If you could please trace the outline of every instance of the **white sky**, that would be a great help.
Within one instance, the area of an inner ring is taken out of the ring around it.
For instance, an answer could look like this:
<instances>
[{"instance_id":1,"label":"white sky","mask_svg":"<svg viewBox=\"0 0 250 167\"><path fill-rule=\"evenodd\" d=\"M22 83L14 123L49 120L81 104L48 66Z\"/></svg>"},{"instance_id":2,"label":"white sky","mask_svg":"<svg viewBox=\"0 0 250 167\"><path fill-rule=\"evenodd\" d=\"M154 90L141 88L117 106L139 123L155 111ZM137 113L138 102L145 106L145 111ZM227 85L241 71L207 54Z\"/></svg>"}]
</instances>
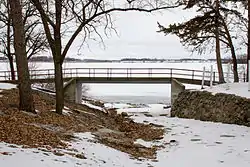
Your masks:
<instances>
[{"instance_id":1,"label":"white sky","mask_svg":"<svg viewBox=\"0 0 250 167\"><path fill-rule=\"evenodd\" d=\"M166 36L162 33L155 32L158 30L157 21L164 25L167 25L179 21L185 20L195 14L192 11L184 12L180 10L170 11L158 12L153 14L133 12L120 13L116 13L114 18L117 29L118 34L117 36L114 32L110 38L104 36L105 48L99 43L95 41L88 41L88 47L86 46L81 50L79 55L78 51L77 46L79 46L79 41L75 43L75 47L74 45L69 52L68 56L74 56L78 55L77 58L104 59L116 59L133 57L140 58L146 57L151 58L164 58L168 59L188 57L193 58L214 58L213 54L202 55L197 57L197 55L191 55L191 53L184 49L184 47L180 44L179 39L175 36Z\"/></svg>"}]
</instances>

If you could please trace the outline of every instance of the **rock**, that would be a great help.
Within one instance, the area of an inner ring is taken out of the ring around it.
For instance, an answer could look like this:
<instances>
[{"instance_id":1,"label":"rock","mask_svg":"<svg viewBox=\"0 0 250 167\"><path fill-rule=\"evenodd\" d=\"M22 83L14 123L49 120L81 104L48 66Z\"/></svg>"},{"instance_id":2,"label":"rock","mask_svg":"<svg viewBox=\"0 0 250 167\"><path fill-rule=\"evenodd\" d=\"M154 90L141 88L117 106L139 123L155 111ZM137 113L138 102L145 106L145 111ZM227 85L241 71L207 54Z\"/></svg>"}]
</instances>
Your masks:
<instances>
[{"instance_id":1,"label":"rock","mask_svg":"<svg viewBox=\"0 0 250 167\"><path fill-rule=\"evenodd\" d=\"M167 109L172 107L169 105L167 106L163 106L163 109Z\"/></svg>"},{"instance_id":2,"label":"rock","mask_svg":"<svg viewBox=\"0 0 250 167\"><path fill-rule=\"evenodd\" d=\"M191 141L201 141L201 139L195 138L193 139L189 140Z\"/></svg>"},{"instance_id":3,"label":"rock","mask_svg":"<svg viewBox=\"0 0 250 167\"><path fill-rule=\"evenodd\" d=\"M220 137L225 137L232 138L236 137L234 135L230 135L224 134L225 135L220 135Z\"/></svg>"},{"instance_id":4,"label":"rock","mask_svg":"<svg viewBox=\"0 0 250 167\"><path fill-rule=\"evenodd\" d=\"M81 159L87 159L84 155L83 153L79 154L76 154L75 157Z\"/></svg>"},{"instance_id":5,"label":"rock","mask_svg":"<svg viewBox=\"0 0 250 167\"><path fill-rule=\"evenodd\" d=\"M173 139L169 141L171 142L169 143L176 143L177 141Z\"/></svg>"},{"instance_id":6,"label":"rock","mask_svg":"<svg viewBox=\"0 0 250 167\"><path fill-rule=\"evenodd\" d=\"M56 151L52 152L55 154L53 155L60 156L64 156L64 153Z\"/></svg>"},{"instance_id":7,"label":"rock","mask_svg":"<svg viewBox=\"0 0 250 167\"><path fill-rule=\"evenodd\" d=\"M12 155L8 152L0 152L0 154L5 155Z\"/></svg>"},{"instance_id":8,"label":"rock","mask_svg":"<svg viewBox=\"0 0 250 167\"><path fill-rule=\"evenodd\" d=\"M148 124L150 125L161 128L161 127L165 127L162 125L152 123Z\"/></svg>"},{"instance_id":9,"label":"rock","mask_svg":"<svg viewBox=\"0 0 250 167\"><path fill-rule=\"evenodd\" d=\"M143 114L147 117L153 117L153 115L146 113Z\"/></svg>"},{"instance_id":10,"label":"rock","mask_svg":"<svg viewBox=\"0 0 250 167\"><path fill-rule=\"evenodd\" d=\"M128 115L128 113L124 112L122 112L121 115L123 117L127 117Z\"/></svg>"},{"instance_id":11,"label":"rock","mask_svg":"<svg viewBox=\"0 0 250 167\"><path fill-rule=\"evenodd\" d=\"M5 115L5 113L1 111L0 112L0 116Z\"/></svg>"},{"instance_id":12,"label":"rock","mask_svg":"<svg viewBox=\"0 0 250 167\"><path fill-rule=\"evenodd\" d=\"M159 116L164 116L168 117L170 115L168 114L159 114Z\"/></svg>"},{"instance_id":13,"label":"rock","mask_svg":"<svg viewBox=\"0 0 250 167\"><path fill-rule=\"evenodd\" d=\"M171 117L178 117L183 118L196 119L204 121L209 121L226 123L231 124L236 124L241 125L250 126L250 100L246 98L237 96L232 94L227 94L221 93L213 94L209 92L205 91L195 91L185 90L179 94L175 102L171 108Z\"/></svg>"}]
</instances>

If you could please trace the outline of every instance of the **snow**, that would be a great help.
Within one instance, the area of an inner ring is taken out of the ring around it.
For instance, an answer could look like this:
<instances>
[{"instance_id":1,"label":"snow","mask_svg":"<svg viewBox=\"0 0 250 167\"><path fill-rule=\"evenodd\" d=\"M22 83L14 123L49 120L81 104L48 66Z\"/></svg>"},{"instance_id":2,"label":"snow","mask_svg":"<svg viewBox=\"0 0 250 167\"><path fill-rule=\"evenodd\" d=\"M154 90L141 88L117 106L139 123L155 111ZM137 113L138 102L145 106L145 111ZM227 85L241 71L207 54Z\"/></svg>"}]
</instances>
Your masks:
<instances>
[{"instance_id":1,"label":"snow","mask_svg":"<svg viewBox=\"0 0 250 167\"><path fill-rule=\"evenodd\" d=\"M170 108L166 109L162 108L166 105L160 104L148 104L148 106L147 107L133 108L121 108L117 109L117 113L127 112L129 114L136 114L140 113L144 114L146 113L150 113L150 115L154 116L158 116L163 114L167 116L170 116Z\"/></svg>"},{"instance_id":2,"label":"snow","mask_svg":"<svg viewBox=\"0 0 250 167\"><path fill-rule=\"evenodd\" d=\"M70 148L76 149L78 153L83 153L86 159L80 159L66 154L62 156L57 156L52 153L43 151L36 149L11 148L5 143L0 143L0 152L9 152L13 155L0 155L0 166L6 166L10 167L21 166L31 167L35 165L37 167L44 167L42 166L53 167L90 166L113 167L121 167L125 166L134 167L146 167L150 166L165 167L167 163L171 167L225 167L248 167L250 164L250 131L249 127L208 122L204 122L196 120L192 120L166 117L161 116L147 117L142 114L138 113L132 116L133 119L138 122L146 122L163 125L166 132L165 133L163 139L151 142L147 142L141 139L137 139L136 143L149 147L152 146L162 146L160 150L157 153L157 160L143 159L138 160L132 158L127 154L106 146L97 142L92 134L88 132L76 134L77 139L69 144L71 144ZM76 152L72 151L69 151L59 150L59 152Z\"/></svg>"},{"instance_id":3,"label":"snow","mask_svg":"<svg viewBox=\"0 0 250 167\"><path fill-rule=\"evenodd\" d=\"M114 109L120 108L124 108L122 109L127 108L133 107L129 104L121 103L106 103L104 104L105 108L111 109L115 108Z\"/></svg>"},{"instance_id":4,"label":"snow","mask_svg":"<svg viewBox=\"0 0 250 167\"><path fill-rule=\"evenodd\" d=\"M107 103L104 107L111 108L118 108L118 113L127 112L136 122L157 124L162 125L165 130L163 139L150 142L145 141L141 139L137 139L135 143L143 145L147 147L156 146L161 146L157 152L157 156L156 160L144 159L133 159L130 155L98 143L92 134L88 132L75 134L76 140L69 143L71 148L76 149L76 152L68 150L57 150L63 152L83 153L86 159L80 159L67 154L61 156L57 156L50 152L46 152L34 148L30 149L25 149L20 146L12 147L8 144L0 141L0 166L9 167L23 166L30 167L36 166L37 167L66 167L89 166L112 167L121 167L125 166L134 167L146 167L150 166L161 167L169 166L174 167L250 167L250 127L209 122L204 122L196 120L175 118L169 118L170 113L170 109L164 109L164 104L148 104L139 108L135 107L131 104L113 103ZM224 84L206 88L204 90L214 93L226 93L238 95L244 97L250 98L250 92L247 91L247 83L229 83L229 88ZM86 101L82 103L92 108L106 112L103 108L91 104ZM9 89L17 87L11 84L6 84L0 83L0 89ZM69 110L66 106L63 111L67 114ZM4 151L10 153L10 155L3 155ZM149 113L151 117L145 116L145 113Z\"/></svg>"},{"instance_id":5,"label":"snow","mask_svg":"<svg viewBox=\"0 0 250 167\"><path fill-rule=\"evenodd\" d=\"M107 111L103 108L99 106L94 105L88 102L89 101L84 101L83 99L82 104L83 104L89 107L90 108L98 110L103 112L106 113Z\"/></svg>"},{"instance_id":6,"label":"snow","mask_svg":"<svg viewBox=\"0 0 250 167\"><path fill-rule=\"evenodd\" d=\"M224 83L226 84L222 84L214 86L211 88L209 87L205 89L202 89L209 92L212 92L213 94L220 93L224 93L237 95L243 97L250 98L250 91L248 91L248 83Z\"/></svg>"},{"instance_id":7,"label":"snow","mask_svg":"<svg viewBox=\"0 0 250 167\"><path fill-rule=\"evenodd\" d=\"M62 111L63 115L65 115L69 116L72 112L69 110L63 109Z\"/></svg>"},{"instance_id":8,"label":"snow","mask_svg":"<svg viewBox=\"0 0 250 167\"><path fill-rule=\"evenodd\" d=\"M16 85L8 83L0 83L0 89L9 89L16 88Z\"/></svg>"},{"instance_id":9,"label":"snow","mask_svg":"<svg viewBox=\"0 0 250 167\"><path fill-rule=\"evenodd\" d=\"M152 143L150 142L145 141L142 139L138 139L133 143L138 144L139 144L149 148L152 147Z\"/></svg>"}]
</instances>

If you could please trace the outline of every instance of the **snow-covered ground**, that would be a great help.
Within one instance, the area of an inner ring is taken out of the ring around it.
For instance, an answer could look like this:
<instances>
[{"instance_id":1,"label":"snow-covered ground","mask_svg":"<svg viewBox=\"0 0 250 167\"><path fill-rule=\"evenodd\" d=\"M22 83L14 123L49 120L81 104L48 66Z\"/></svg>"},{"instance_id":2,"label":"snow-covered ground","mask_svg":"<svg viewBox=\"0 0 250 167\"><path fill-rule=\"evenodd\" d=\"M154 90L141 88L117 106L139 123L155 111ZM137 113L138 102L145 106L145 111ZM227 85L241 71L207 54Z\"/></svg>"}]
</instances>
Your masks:
<instances>
[{"instance_id":1,"label":"snow-covered ground","mask_svg":"<svg viewBox=\"0 0 250 167\"><path fill-rule=\"evenodd\" d=\"M226 84L222 84L215 86L211 87L213 88L207 87L206 89L202 89L209 92L211 92L214 94L217 93L222 93L233 94L243 97L250 98L250 91L248 91L248 83L224 83Z\"/></svg>"},{"instance_id":2,"label":"snow-covered ground","mask_svg":"<svg viewBox=\"0 0 250 167\"><path fill-rule=\"evenodd\" d=\"M250 167L250 128L243 126L223 124L222 123L204 122L196 120L173 118L166 117L169 113L170 109L164 109L162 104L154 104L137 108L131 108L133 105L113 104L106 104L106 106L118 108L118 112L126 112L137 122L151 123L164 126L165 132L163 139L152 142L146 142L140 139L135 142L149 147L156 145L161 147L157 153L157 157L155 160L145 159L133 159L127 154L101 144L97 143L94 137L91 133L86 133L76 134L77 139L70 143L72 150L58 150L65 153L61 156L56 155L51 152L46 152L36 149L25 149L20 146L14 147L6 143L0 142L0 166L7 167L25 166L30 167L36 166L37 167L74 167L79 166L122 167L163 167L167 166L176 167ZM206 89L215 93L222 92L226 92L236 94L242 91L241 97L248 94L246 84L230 84L228 91L223 85ZM83 159L73 157L70 153L83 154L87 159ZM152 116L147 115L148 113Z\"/></svg>"},{"instance_id":3,"label":"snow-covered ground","mask_svg":"<svg viewBox=\"0 0 250 167\"><path fill-rule=\"evenodd\" d=\"M143 113L137 113L132 117L139 122L145 122L163 125L166 132L163 139L149 143L139 139L137 142L146 146L150 146L157 145L163 147L158 151L156 160L143 159L139 160L133 159L127 154L116 150L95 142L94 136L89 133L75 134L78 138L77 140L71 143L71 147L77 150L78 153L83 153L86 159L79 159L67 154L60 156L55 155L52 153L34 149L24 149L20 147L14 148L5 143L0 143L0 153L8 152L12 155L0 155L0 165L4 167L13 167L20 166L33 167L31 166L42 167L46 166L51 167L68 167L81 166L122 167L124 166L135 167L139 166L144 167L152 166L159 167L164 167L168 165L172 167L241 167L248 167L250 164L250 130L248 127L208 122L203 122L195 120L191 120L174 118L170 118L163 116L146 117ZM61 151L62 152L71 152L75 153L75 151Z\"/></svg>"}]
</instances>

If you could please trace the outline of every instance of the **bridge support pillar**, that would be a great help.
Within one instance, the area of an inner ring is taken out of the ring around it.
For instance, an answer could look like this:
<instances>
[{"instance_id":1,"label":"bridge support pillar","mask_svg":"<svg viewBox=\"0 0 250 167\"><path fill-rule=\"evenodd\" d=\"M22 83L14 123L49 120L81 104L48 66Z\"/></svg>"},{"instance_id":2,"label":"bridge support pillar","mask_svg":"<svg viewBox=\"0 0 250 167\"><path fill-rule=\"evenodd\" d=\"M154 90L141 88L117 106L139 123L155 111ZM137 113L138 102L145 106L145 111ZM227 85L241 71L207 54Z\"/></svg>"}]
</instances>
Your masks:
<instances>
[{"instance_id":1,"label":"bridge support pillar","mask_svg":"<svg viewBox=\"0 0 250 167\"><path fill-rule=\"evenodd\" d=\"M172 106L174 102L178 96L179 93L184 91L185 90L185 86L180 82L177 80L173 78L172 77L171 84L171 104Z\"/></svg>"},{"instance_id":2,"label":"bridge support pillar","mask_svg":"<svg viewBox=\"0 0 250 167\"><path fill-rule=\"evenodd\" d=\"M82 83L78 81L77 83L76 81L76 91L75 96L76 94L75 98L75 102L79 104L83 103L82 102L82 94L83 92Z\"/></svg>"},{"instance_id":3,"label":"bridge support pillar","mask_svg":"<svg viewBox=\"0 0 250 167\"><path fill-rule=\"evenodd\" d=\"M81 103L82 97L82 83L73 78L74 79L69 80L65 85L64 83L64 91L65 99L70 101L73 102L77 103Z\"/></svg>"}]
</instances>

